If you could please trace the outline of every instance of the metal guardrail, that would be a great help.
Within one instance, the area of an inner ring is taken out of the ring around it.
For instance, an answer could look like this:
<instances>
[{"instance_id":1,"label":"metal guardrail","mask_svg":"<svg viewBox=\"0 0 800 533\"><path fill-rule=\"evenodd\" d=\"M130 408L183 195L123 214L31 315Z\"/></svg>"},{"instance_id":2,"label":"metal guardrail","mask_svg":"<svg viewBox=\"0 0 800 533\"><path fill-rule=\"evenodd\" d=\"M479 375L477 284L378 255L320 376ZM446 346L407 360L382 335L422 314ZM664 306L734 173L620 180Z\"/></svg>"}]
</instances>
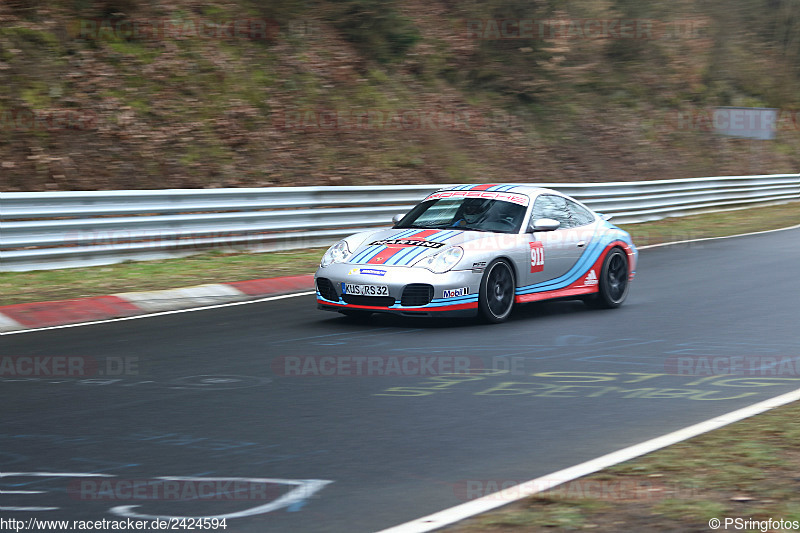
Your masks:
<instances>
[{"instance_id":1,"label":"metal guardrail","mask_svg":"<svg viewBox=\"0 0 800 533\"><path fill-rule=\"evenodd\" d=\"M446 185L411 185L407 186L371 186L262 188L14 193L0 194L0 270L17 271L98 265L130 260L178 257L211 248L243 248L265 251L324 246L355 231L388 226L392 215L407 211L424 196ZM613 215L617 223L636 223L669 217L800 200L800 174L718 177L652 181L579 184L550 183L542 185L575 197L597 211Z\"/></svg>"}]
</instances>

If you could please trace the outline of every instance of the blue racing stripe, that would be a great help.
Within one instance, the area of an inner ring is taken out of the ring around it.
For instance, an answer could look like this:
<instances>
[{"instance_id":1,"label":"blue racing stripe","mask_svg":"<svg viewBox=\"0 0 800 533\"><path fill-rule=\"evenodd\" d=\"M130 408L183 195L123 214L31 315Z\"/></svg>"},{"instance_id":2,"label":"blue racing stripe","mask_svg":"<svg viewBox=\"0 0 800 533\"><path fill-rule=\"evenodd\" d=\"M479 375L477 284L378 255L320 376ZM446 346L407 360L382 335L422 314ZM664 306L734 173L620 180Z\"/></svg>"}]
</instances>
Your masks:
<instances>
[{"instance_id":1,"label":"blue racing stripe","mask_svg":"<svg viewBox=\"0 0 800 533\"><path fill-rule=\"evenodd\" d=\"M435 234L429 239L438 242L444 242L462 233L462 230L448 230L441 234Z\"/></svg>"},{"instance_id":2,"label":"blue racing stripe","mask_svg":"<svg viewBox=\"0 0 800 533\"><path fill-rule=\"evenodd\" d=\"M442 301L440 302L435 300L426 306L424 307L440 307L452 305L456 305L468 303L477 302L478 300L478 295L473 295L468 298L453 299L449 299L446 301Z\"/></svg>"},{"instance_id":3,"label":"blue racing stripe","mask_svg":"<svg viewBox=\"0 0 800 533\"><path fill-rule=\"evenodd\" d=\"M518 288L515 294L527 294L555 290L566 287L578 279L588 265L583 266L588 260L590 266L600 255L601 252L594 249L586 253L566 274L559 277L536 284L526 286Z\"/></svg>"},{"instance_id":4,"label":"blue racing stripe","mask_svg":"<svg viewBox=\"0 0 800 533\"><path fill-rule=\"evenodd\" d=\"M396 265L400 264L401 260L417 249L414 247L409 247L401 252L396 254L391 258L384 263L386 265Z\"/></svg>"},{"instance_id":5,"label":"blue racing stripe","mask_svg":"<svg viewBox=\"0 0 800 533\"><path fill-rule=\"evenodd\" d=\"M405 256L402 262L398 262L398 266L407 266L411 264L415 259L426 253L428 249L424 248L414 248L412 253Z\"/></svg>"},{"instance_id":6,"label":"blue racing stripe","mask_svg":"<svg viewBox=\"0 0 800 533\"><path fill-rule=\"evenodd\" d=\"M423 230L418 228L409 228L388 238L396 239L399 238L404 238L415 234L425 230Z\"/></svg>"},{"instance_id":7,"label":"blue racing stripe","mask_svg":"<svg viewBox=\"0 0 800 533\"><path fill-rule=\"evenodd\" d=\"M478 297L478 293L473 293L461 297L449 298L435 298L430 302L433 304L446 303L444 304L465 303L471 301L475 301Z\"/></svg>"},{"instance_id":8,"label":"blue racing stripe","mask_svg":"<svg viewBox=\"0 0 800 533\"><path fill-rule=\"evenodd\" d=\"M618 238L615 237L605 239L596 241L582 256L574 266L565 274L557 278L543 282L518 288L515 294L528 294L558 289L563 288L577 281L585 272L600 256L607 245Z\"/></svg>"},{"instance_id":9,"label":"blue racing stripe","mask_svg":"<svg viewBox=\"0 0 800 533\"><path fill-rule=\"evenodd\" d=\"M370 251L367 255L360 259L359 263L367 263L373 258L388 248L385 246L379 246L381 247L376 247L376 249Z\"/></svg>"},{"instance_id":10,"label":"blue racing stripe","mask_svg":"<svg viewBox=\"0 0 800 533\"><path fill-rule=\"evenodd\" d=\"M375 245L373 246L369 246L359 253L347 262L351 263L360 264L369 260L379 252L384 250L387 247L380 245ZM403 238L423 231L425 231L417 228L411 228L400 232L388 238ZM372 252L377 252L368 258L366 257Z\"/></svg>"},{"instance_id":11,"label":"blue racing stripe","mask_svg":"<svg viewBox=\"0 0 800 533\"><path fill-rule=\"evenodd\" d=\"M348 261L348 262L353 263L357 263L367 254L374 250L374 248L373 247L369 247L355 255L355 256Z\"/></svg>"},{"instance_id":12,"label":"blue racing stripe","mask_svg":"<svg viewBox=\"0 0 800 533\"><path fill-rule=\"evenodd\" d=\"M427 240L435 242L444 242L462 233L460 230L446 230L430 236ZM398 260L395 264L402 266L407 266L411 264L418 258L425 254L428 249L424 248L414 250L415 253L405 254L402 261Z\"/></svg>"},{"instance_id":13,"label":"blue racing stripe","mask_svg":"<svg viewBox=\"0 0 800 533\"><path fill-rule=\"evenodd\" d=\"M427 249L410 246L408 250L401 251L397 252L388 260L384 264L389 266L404 265L403 260L412 255L416 257ZM349 261L350 263L361 264L367 263L381 252L387 249L386 245L378 247L370 247L362 251ZM433 234L430 238L425 239L437 242L443 242L448 239L463 233L459 230L443 230ZM390 238L394 239L407 238L426 230L415 228L394 235Z\"/></svg>"}]
</instances>

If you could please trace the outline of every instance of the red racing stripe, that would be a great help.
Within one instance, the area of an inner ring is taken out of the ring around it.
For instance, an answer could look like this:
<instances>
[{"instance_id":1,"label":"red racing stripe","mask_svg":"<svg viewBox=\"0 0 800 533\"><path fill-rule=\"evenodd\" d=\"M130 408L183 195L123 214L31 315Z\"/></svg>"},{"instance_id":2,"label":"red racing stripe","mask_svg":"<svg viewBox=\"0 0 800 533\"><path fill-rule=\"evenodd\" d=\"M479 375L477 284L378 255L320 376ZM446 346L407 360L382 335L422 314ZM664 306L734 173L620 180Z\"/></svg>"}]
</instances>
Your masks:
<instances>
[{"instance_id":1,"label":"red racing stripe","mask_svg":"<svg viewBox=\"0 0 800 533\"><path fill-rule=\"evenodd\" d=\"M386 249L379 253L366 263L369 264L379 265L383 264L395 255L409 247L411 245L387 245ZM424 240L425 238L440 232L441 230L437 229L435 230L422 230L412 235L404 238L406 239Z\"/></svg>"},{"instance_id":2,"label":"red racing stripe","mask_svg":"<svg viewBox=\"0 0 800 533\"><path fill-rule=\"evenodd\" d=\"M468 190L479 191L488 190L488 189L497 185L498 184L482 184L484 185L479 185L471 188Z\"/></svg>"},{"instance_id":3,"label":"red racing stripe","mask_svg":"<svg viewBox=\"0 0 800 533\"><path fill-rule=\"evenodd\" d=\"M568 287L561 289L529 294L520 295L516 296L516 303L525 303L549 299L589 294L597 292L597 287Z\"/></svg>"},{"instance_id":4,"label":"red racing stripe","mask_svg":"<svg viewBox=\"0 0 800 533\"><path fill-rule=\"evenodd\" d=\"M18 304L2 307L2 313L19 323L29 328L46 327L72 323L93 321L141 314L142 310L134 304L124 299L114 295L102 296L58 301Z\"/></svg>"}]
</instances>

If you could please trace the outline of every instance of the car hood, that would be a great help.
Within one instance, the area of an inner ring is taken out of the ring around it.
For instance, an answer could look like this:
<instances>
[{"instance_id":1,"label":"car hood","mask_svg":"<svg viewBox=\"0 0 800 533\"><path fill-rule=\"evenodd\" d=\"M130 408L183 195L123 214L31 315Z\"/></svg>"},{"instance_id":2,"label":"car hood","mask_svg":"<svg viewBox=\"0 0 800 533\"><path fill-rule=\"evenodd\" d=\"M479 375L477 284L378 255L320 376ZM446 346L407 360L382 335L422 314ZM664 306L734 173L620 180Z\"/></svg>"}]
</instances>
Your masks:
<instances>
[{"instance_id":1,"label":"car hood","mask_svg":"<svg viewBox=\"0 0 800 533\"><path fill-rule=\"evenodd\" d=\"M411 266L424 258L440 252L452 246L459 245L472 248L475 244L496 241L490 247L505 247L498 243L498 239L509 241L508 245L513 245L512 241L516 242L518 235L480 232L449 229L434 230L412 229L387 229L367 234L347 262L354 264L371 264L393 266Z\"/></svg>"}]
</instances>

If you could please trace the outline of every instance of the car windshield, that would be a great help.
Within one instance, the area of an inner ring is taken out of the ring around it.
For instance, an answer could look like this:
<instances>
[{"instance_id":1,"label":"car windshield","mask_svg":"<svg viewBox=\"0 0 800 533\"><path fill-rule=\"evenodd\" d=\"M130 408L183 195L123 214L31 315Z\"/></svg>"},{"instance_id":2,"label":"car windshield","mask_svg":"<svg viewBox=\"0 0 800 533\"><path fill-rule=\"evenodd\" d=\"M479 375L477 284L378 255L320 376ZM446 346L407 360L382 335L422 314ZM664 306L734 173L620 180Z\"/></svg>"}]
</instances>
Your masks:
<instances>
[{"instance_id":1,"label":"car windshield","mask_svg":"<svg viewBox=\"0 0 800 533\"><path fill-rule=\"evenodd\" d=\"M501 200L476 198L443 198L425 201L415 206L394 228L401 228L442 229L449 228L467 230L506 233L518 233L524 218L526 207L518 204Z\"/></svg>"}]
</instances>

